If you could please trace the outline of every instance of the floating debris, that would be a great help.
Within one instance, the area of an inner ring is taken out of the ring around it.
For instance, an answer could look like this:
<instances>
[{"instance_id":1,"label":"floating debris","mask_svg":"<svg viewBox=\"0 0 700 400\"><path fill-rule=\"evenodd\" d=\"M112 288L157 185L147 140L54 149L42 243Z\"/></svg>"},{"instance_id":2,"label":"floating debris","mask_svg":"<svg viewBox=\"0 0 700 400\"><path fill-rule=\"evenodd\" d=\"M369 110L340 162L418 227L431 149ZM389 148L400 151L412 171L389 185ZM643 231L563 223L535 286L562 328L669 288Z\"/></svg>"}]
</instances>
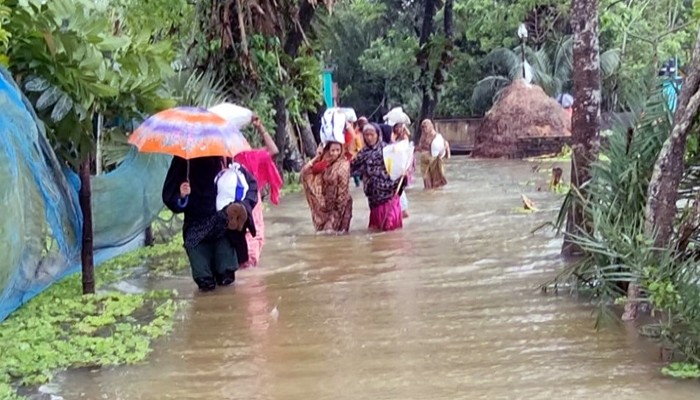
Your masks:
<instances>
[{"instance_id":1,"label":"floating debris","mask_svg":"<svg viewBox=\"0 0 700 400\"><path fill-rule=\"evenodd\" d=\"M526 210L533 211L537 211L537 209L533 201L523 194L521 194L522 199L523 203L523 208Z\"/></svg>"}]
</instances>

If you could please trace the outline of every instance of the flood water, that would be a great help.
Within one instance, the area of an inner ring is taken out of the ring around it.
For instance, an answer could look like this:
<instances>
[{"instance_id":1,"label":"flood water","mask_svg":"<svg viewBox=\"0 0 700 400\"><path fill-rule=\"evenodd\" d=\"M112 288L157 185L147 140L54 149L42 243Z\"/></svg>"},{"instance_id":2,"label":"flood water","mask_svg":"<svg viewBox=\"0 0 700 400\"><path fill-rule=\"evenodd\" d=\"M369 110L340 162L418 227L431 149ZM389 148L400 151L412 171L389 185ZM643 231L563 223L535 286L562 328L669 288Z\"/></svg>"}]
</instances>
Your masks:
<instances>
[{"instance_id":1,"label":"flood water","mask_svg":"<svg viewBox=\"0 0 700 400\"><path fill-rule=\"evenodd\" d=\"M353 189L355 206L351 236L315 236L303 195L284 196L283 204L266 212L267 240L261 268L239 272L237 286L206 294L196 293L188 277L174 283L189 301L173 334L157 343L153 355L142 365L70 372L60 377L58 394L65 399L270 399L278 400L437 399L692 399L700 397L700 386L661 377L658 349L636 337L633 327L613 327L596 333L590 308L566 296L542 295L536 287L551 276L562 265L558 258L561 241L545 230L531 235L530 230L555 217L560 196L536 189L545 186L546 176L532 171L533 163L522 161L479 161L457 158L447 164L449 187L433 192L423 192L421 181L408 191L411 215L402 231L369 235L366 230L368 215L366 202L359 189ZM521 192L530 197L541 210L528 215L518 211Z\"/></svg>"}]
</instances>

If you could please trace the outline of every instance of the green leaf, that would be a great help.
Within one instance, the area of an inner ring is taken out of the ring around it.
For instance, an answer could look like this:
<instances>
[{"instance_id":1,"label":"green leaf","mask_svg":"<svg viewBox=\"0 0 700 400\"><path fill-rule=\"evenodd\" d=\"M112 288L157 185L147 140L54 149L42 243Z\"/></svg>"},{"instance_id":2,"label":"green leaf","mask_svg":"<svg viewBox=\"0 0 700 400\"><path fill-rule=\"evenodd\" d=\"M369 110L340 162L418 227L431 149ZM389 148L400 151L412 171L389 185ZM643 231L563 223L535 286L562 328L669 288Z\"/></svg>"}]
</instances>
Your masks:
<instances>
[{"instance_id":1,"label":"green leaf","mask_svg":"<svg viewBox=\"0 0 700 400\"><path fill-rule=\"evenodd\" d=\"M73 107L73 102L69 95L63 93L60 98L54 107L51 114L51 119L55 122L62 120L71 110Z\"/></svg>"},{"instance_id":2,"label":"green leaf","mask_svg":"<svg viewBox=\"0 0 700 400\"><path fill-rule=\"evenodd\" d=\"M46 90L49 88L50 84L48 81L40 77L32 77L24 84L26 92L41 92Z\"/></svg>"},{"instance_id":3,"label":"green leaf","mask_svg":"<svg viewBox=\"0 0 700 400\"><path fill-rule=\"evenodd\" d=\"M113 97L118 95L119 93L118 89L112 87L98 82L96 83L89 83L88 85L92 92L98 97Z\"/></svg>"},{"instance_id":4,"label":"green leaf","mask_svg":"<svg viewBox=\"0 0 700 400\"><path fill-rule=\"evenodd\" d=\"M104 37L101 41L96 44L99 49L103 51L111 51L113 52L121 49L129 45L130 41L129 37L123 37L109 36L108 37Z\"/></svg>"},{"instance_id":5,"label":"green leaf","mask_svg":"<svg viewBox=\"0 0 700 400\"><path fill-rule=\"evenodd\" d=\"M42 94L37 101L36 106L37 110L42 111L53 105L57 102L59 98L62 93L58 87L54 86L50 86L46 91L42 93Z\"/></svg>"}]
</instances>

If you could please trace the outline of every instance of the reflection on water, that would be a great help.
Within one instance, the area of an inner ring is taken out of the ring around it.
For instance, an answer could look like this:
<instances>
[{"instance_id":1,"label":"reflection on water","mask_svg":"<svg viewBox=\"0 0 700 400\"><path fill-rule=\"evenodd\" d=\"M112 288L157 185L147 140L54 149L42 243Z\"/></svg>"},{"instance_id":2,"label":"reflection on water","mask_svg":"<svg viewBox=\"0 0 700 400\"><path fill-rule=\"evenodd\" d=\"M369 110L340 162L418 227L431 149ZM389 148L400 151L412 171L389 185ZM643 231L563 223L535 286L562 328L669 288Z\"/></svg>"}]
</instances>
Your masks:
<instances>
[{"instance_id":1,"label":"reflection on water","mask_svg":"<svg viewBox=\"0 0 700 400\"><path fill-rule=\"evenodd\" d=\"M477 161L462 159L448 164L450 185L437 193L410 189L411 217L401 232L367 235L367 207L360 190L354 189L355 218L351 236L315 236L303 196L289 196L266 215L268 239L260 269L241 272L236 286L208 294L195 293L189 281L181 281L181 291L193 297L180 324L170 337L160 343L146 365L67 373L63 378L61 395L66 399L353 399L549 399L553 397L572 399L696 399L698 385L667 380L658 375L658 352L638 340L631 329L615 328L595 333L589 309L566 297L542 296L535 288L561 266L557 258L561 242L547 234L530 235L531 230L556 215L557 196L536 190L545 184L546 176L533 173L528 163L517 161ZM533 214L518 213L522 190L544 211ZM522 186L529 179L540 179L536 185ZM277 307L278 319L271 311Z\"/></svg>"}]
</instances>

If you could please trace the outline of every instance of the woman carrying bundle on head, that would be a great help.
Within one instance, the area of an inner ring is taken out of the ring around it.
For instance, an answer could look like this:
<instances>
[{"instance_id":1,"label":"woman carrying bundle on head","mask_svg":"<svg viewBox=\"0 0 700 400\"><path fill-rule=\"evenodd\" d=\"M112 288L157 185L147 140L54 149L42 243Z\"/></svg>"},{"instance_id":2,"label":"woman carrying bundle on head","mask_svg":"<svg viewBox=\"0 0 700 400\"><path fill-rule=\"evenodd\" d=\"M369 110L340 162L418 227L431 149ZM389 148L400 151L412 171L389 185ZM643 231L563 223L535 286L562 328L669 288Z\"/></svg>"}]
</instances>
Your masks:
<instances>
[{"instance_id":1,"label":"woman carrying bundle on head","mask_svg":"<svg viewBox=\"0 0 700 400\"><path fill-rule=\"evenodd\" d=\"M393 125L393 142L410 141L410 133L408 129L404 123L399 122ZM408 208L409 204L407 196L405 190L401 190L399 194L400 194L400 204L403 218L408 218ZM410 185L414 171L415 167L414 161L411 160L410 166L406 172L405 178L406 186Z\"/></svg>"},{"instance_id":2,"label":"woman carrying bundle on head","mask_svg":"<svg viewBox=\"0 0 700 400\"><path fill-rule=\"evenodd\" d=\"M318 149L316 157L303 167L301 173L301 179L305 194L311 213L312 221L317 232L321 232L341 234L349 231L352 214L352 199L349 192L350 170L350 163L344 153L345 131L346 120L341 114L337 114L329 121L324 121L321 134L323 143Z\"/></svg>"},{"instance_id":3,"label":"woman carrying bundle on head","mask_svg":"<svg viewBox=\"0 0 700 400\"><path fill-rule=\"evenodd\" d=\"M385 165L383 153L384 144L381 137L381 128L375 124L366 124L363 129L364 147L358 154L351 164L351 175L359 175L362 179L364 192L368 200L370 209L369 229L375 231L389 231L402 228L403 225L399 197L399 185L405 185L405 179L392 180Z\"/></svg>"},{"instance_id":4,"label":"woman carrying bundle on head","mask_svg":"<svg viewBox=\"0 0 700 400\"><path fill-rule=\"evenodd\" d=\"M450 150L448 142L435 129L431 120L427 119L421 122L421 138L417 150L420 154L420 165L425 187L427 189L438 188L446 185L447 183L444 171L444 159L450 157Z\"/></svg>"},{"instance_id":5,"label":"woman carrying bundle on head","mask_svg":"<svg viewBox=\"0 0 700 400\"><path fill-rule=\"evenodd\" d=\"M383 118L387 125L392 128L390 143L398 143L403 142L413 147L410 137L410 133L406 125L411 125L411 121L408 115L404 112L402 107L395 107L388 112ZM407 188L411 184L415 167L415 159L411 156L410 164L406 170L402 171ZM408 218L408 199L405 191L401 190L399 194L400 196L400 204L403 218Z\"/></svg>"}]
</instances>

